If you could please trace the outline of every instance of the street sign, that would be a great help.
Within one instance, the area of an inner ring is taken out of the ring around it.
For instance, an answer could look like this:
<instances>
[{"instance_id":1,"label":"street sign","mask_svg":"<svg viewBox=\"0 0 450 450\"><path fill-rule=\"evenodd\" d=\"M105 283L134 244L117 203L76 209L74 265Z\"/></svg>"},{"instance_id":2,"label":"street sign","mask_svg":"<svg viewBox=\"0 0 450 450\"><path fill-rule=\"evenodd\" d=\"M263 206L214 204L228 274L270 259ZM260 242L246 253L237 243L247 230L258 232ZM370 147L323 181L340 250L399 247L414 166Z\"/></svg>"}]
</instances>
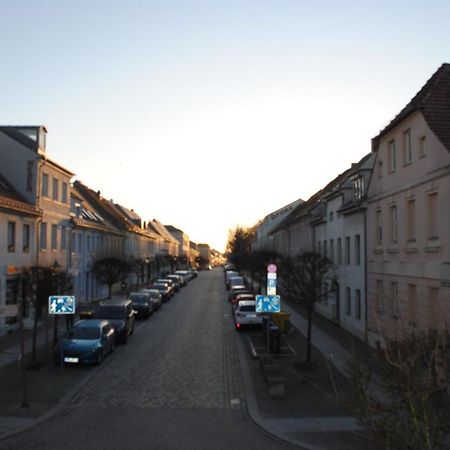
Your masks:
<instances>
[{"instance_id":1,"label":"street sign","mask_svg":"<svg viewBox=\"0 0 450 450\"><path fill-rule=\"evenodd\" d=\"M49 296L49 314L75 314L75 296Z\"/></svg>"},{"instance_id":2,"label":"street sign","mask_svg":"<svg viewBox=\"0 0 450 450\"><path fill-rule=\"evenodd\" d=\"M277 271L277 266L274 264L269 264L267 268L267 272L272 273L276 273Z\"/></svg>"},{"instance_id":3,"label":"street sign","mask_svg":"<svg viewBox=\"0 0 450 450\"><path fill-rule=\"evenodd\" d=\"M256 313L276 313L281 311L281 300L279 295L256 295Z\"/></svg>"}]
</instances>

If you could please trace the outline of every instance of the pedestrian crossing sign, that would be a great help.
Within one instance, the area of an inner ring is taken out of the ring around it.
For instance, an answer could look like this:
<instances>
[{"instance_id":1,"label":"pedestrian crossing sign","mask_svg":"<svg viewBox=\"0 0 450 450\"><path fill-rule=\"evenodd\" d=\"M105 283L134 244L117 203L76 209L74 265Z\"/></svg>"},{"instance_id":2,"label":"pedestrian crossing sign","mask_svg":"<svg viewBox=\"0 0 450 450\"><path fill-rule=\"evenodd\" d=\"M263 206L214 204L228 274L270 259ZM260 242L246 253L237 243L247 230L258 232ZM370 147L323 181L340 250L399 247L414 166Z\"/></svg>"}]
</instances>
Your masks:
<instances>
[{"instance_id":1,"label":"pedestrian crossing sign","mask_svg":"<svg viewBox=\"0 0 450 450\"><path fill-rule=\"evenodd\" d=\"M75 314L75 296L49 296L49 314Z\"/></svg>"}]
</instances>

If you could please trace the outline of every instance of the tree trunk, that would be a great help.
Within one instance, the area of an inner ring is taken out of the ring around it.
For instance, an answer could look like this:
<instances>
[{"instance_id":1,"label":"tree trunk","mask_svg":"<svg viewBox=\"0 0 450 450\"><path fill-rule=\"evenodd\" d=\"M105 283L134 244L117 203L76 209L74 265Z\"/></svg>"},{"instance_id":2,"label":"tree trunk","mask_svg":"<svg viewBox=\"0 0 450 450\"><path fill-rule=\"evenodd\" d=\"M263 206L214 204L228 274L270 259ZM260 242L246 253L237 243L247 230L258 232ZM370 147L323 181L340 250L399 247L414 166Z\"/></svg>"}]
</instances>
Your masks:
<instances>
[{"instance_id":1,"label":"tree trunk","mask_svg":"<svg viewBox=\"0 0 450 450\"><path fill-rule=\"evenodd\" d=\"M32 364L35 364L37 361L36 353L37 341L37 333L38 317L39 307L39 303L36 299L35 310L33 327L32 348Z\"/></svg>"},{"instance_id":2,"label":"tree trunk","mask_svg":"<svg viewBox=\"0 0 450 450\"><path fill-rule=\"evenodd\" d=\"M306 360L307 362L311 362L311 341L312 321L312 304L308 304L308 318L307 339L307 345Z\"/></svg>"}]
</instances>

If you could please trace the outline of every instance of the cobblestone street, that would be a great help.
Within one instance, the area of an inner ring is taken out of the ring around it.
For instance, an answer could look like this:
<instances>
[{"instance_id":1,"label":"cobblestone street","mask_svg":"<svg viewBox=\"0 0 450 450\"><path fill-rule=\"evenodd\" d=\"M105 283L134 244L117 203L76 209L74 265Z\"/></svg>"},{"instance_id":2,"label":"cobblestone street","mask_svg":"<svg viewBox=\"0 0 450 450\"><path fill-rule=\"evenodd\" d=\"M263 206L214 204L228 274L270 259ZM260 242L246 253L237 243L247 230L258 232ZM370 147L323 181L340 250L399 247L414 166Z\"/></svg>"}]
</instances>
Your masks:
<instances>
[{"instance_id":1,"label":"cobblestone street","mask_svg":"<svg viewBox=\"0 0 450 450\"><path fill-rule=\"evenodd\" d=\"M114 355L106 359L104 365L84 387L57 415L44 423L2 442L2 448L13 449L25 448L29 449L92 448L213 449L245 448L250 449L275 449L291 447L273 437L255 425L247 413L244 387L237 348L237 336L233 328L223 282L222 270L214 270L202 273L148 320L140 323L127 345L119 347Z\"/></svg>"}]
</instances>

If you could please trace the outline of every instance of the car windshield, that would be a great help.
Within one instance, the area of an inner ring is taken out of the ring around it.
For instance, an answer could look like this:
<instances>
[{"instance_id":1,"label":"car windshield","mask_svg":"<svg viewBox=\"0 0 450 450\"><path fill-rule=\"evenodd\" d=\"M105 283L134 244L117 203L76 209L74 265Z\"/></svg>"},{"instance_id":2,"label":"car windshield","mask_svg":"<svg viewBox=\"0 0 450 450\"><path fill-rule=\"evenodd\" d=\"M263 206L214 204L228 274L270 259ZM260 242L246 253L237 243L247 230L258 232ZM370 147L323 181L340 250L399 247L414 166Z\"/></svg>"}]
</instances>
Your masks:
<instances>
[{"instance_id":1,"label":"car windshield","mask_svg":"<svg viewBox=\"0 0 450 450\"><path fill-rule=\"evenodd\" d=\"M87 339L85 340L94 339L98 339L100 336L100 330L97 328L80 327L76 327L64 333L64 337L70 339Z\"/></svg>"},{"instance_id":2,"label":"car windshield","mask_svg":"<svg viewBox=\"0 0 450 450\"><path fill-rule=\"evenodd\" d=\"M240 311L245 312L255 312L255 305L241 305L239 309Z\"/></svg>"},{"instance_id":3,"label":"car windshield","mask_svg":"<svg viewBox=\"0 0 450 450\"><path fill-rule=\"evenodd\" d=\"M148 291L148 294L149 292L151 298L158 298L160 295L160 291L155 289L156 290Z\"/></svg>"},{"instance_id":4,"label":"car windshield","mask_svg":"<svg viewBox=\"0 0 450 450\"><path fill-rule=\"evenodd\" d=\"M95 314L97 318L109 319L107 318L114 319L120 319L124 317L123 307L104 306L100 306L97 310Z\"/></svg>"},{"instance_id":5,"label":"car windshield","mask_svg":"<svg viewBox=\"0 0 450 450\"><path fill-rule=\"evenodd\" d=\"M156 283L152 286L158 289L165 289L167 285L162 283Z\"/></svg>"},{"instance_id":6,"label":"car windshield","mask_svg":"<svg viewBox=\"0 0 450 450\"><path fill-rule=\"evenodd\" d=\"M148 297L146 295L138 294L130 295L130 299L135 303L145 303L148 301Z\"/></svg>"}]
</instances>

